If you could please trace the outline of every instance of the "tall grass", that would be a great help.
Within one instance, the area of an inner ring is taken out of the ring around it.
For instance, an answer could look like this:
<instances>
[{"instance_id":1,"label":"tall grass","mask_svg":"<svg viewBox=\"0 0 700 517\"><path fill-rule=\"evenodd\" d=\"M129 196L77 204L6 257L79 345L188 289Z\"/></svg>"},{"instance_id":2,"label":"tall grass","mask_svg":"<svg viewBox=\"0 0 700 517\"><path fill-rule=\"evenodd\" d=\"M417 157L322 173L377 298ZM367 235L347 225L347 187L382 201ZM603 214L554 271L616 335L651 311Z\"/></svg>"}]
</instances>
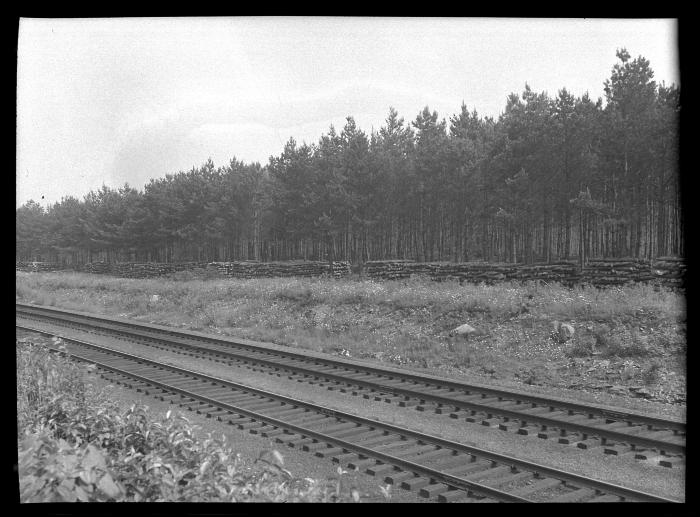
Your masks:
<instances>
[{"instance_id":1,"label":"tall grass","mask_svg":"<svg viewBox=\"0 0 700 517\"><path fill-rule=\"evenodd\" d=\"M51 295L56 296L58 301L88 302L99 301L101 305L135 306L138 301L147 304L150 297L157 293L163 300L159 308L176 306L190 313L195 313L216 302L224 303L239 300L257 300L269 302L285 302L302 307L322 305L341 306L375 306L398 310L407 309L436 308L443 312L456 310L468 313L486 313L494 315L509 315L518 313L526 299L531 296L532 306L552 316L606 318L641 310L674 315L684 310L684 297L675 292L641 284L618 288L603 289L587 286L571 289L557 285L504 283L490 286L482 285L460 285L454 281L437 283L427 280L395 281L376 282L371 280L359 282L351 280L282 278L209 280L121 279L76 273L25 273L17 272L16 295L20 300L36 299L40 301Z\"/></svg>"},{"instance_id":2,"label":"tall grass","mask_svg":"<svg viewBox=\"0 0 700 517\"><path fill-rule=\"evenodd\" d=\"M435 283L429 280L385 281L316 278L206 279L175 280L171 279L133 280L74 273L17 273L16 293L17 299L87 311L130 316L199 330L214 327L235 336L360 357L371 357L403 364L427 365L476 365L532 357L553 358L564 353L567 345L572 353L590 353L601 325L610 327L609 335L627 339L632 331L622 328L638 321L650 322L656 332L651 341L668 339L663 328L685 319L685 300L682 294L645 285L606 289L584 286L571 289L555 284L536 283L505 283L494 285L461 285L456 282ZM567 321L575 325L577 332L574 342L566 345L549 341L552 320ZM480 333L466 341L457 341L449 336L450 330L466 322L478 328ZM618 346L618 352L641 355L643 351Z\"/></svg>"}]
</instances>

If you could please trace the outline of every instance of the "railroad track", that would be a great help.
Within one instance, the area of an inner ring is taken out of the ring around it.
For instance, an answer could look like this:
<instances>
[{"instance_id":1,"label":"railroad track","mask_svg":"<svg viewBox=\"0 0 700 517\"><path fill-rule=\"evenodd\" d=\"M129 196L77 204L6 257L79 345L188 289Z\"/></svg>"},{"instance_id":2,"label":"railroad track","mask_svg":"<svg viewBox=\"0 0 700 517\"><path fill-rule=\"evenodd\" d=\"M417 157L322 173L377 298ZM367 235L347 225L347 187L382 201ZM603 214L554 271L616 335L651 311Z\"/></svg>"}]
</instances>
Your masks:
<instances>
[{"instance_id":1,"label":"railroad track","mask_svg":"<svg viewBox=\"0 0 700 517\"><path fill-rule=\"evenodd\" d=\"M547 439L589 450L632 457L666 467L685 467L685 422L656 418L633 412L613 411L607 408L527 394L411 373L385 369L351 361L307 355L245 340L226 339L200 333L40 306L16 304L16 315L22 319L43 322L134 341L155 348L232 365L236 364L279 376L283 373L291 378L370 399L379 400L480 424L505 431Z\"/></svg>"},{"instance_id":2,"label":"railroad track","mask_svg":"<svg viewBox=\"0 0 700 517\"><path fill-rule=\"evenodd\" d=\"M80 340L64 338L67 353L74 359L96 365L97 372L107 380L235 426L333 461L349 468L366 472L400 488L415 491L421 496L445 502L680 502L660 496L623 487L409 430L185 369L164 364ZM38 331L46 335L56 335L52 332Z\"/></svg>"}]
</instances>

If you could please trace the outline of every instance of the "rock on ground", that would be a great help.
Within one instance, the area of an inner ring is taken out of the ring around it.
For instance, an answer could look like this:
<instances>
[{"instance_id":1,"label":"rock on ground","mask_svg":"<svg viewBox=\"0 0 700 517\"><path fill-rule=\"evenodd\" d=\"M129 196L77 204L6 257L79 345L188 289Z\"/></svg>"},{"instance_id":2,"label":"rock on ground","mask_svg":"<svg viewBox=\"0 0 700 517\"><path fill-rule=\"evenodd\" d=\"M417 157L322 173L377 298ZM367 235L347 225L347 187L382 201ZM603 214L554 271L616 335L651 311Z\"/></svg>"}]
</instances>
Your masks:
<instances>
[{"instance_id":1,"label":"rock on ground","mask_svg":"<svg viewBox=\"0 0 700 517\"><path fill-rule=\"evenodd\" d=\"M464 324L454 329L449 334L453 336L457 335L468 336L468 335L476 333L477 331L475 328L468 324Z\"/></svg>"}]
</instances>

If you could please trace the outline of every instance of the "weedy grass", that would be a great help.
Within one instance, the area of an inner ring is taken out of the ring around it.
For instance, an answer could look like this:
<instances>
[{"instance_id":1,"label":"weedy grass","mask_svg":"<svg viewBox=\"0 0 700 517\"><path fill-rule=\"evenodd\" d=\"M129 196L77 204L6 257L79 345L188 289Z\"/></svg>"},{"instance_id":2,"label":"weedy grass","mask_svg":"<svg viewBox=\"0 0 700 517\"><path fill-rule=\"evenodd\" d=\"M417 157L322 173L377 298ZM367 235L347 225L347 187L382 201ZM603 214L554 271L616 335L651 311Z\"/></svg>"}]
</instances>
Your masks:
<instances>
[{"instance_id":1,"label":"weedy grass","mask_svg":"<svg viewBox=\"0 0 700 517\"><path fill-rule=\"evenodd\" d=\"M652 285L642 284L635 284L627 286L603 289L587 286L581 286L570 289L554 289L538 290L539 297L539 308L552 316L564 319L584 319L602 322L636 317L641 313L646 312L650 315L665 318L673 317L685 312L685 298L676 292L666 289L655 289Z\"/></svg>"},{"instance_id":2,"label":"weedy grass","mask_svg":"<svg viewBox=\"0 0 700 517\"><path fill-rule=\"evenodd\" d=\"M646 285L602 289L586 286L573 288L536 282L487 285L461 285L457 282L434 282L422 278L400 281L312 278L210 279L197 278L129 280L77 273L16 273L16 299L111 315L123 315L200 330L215 327L233 336L395 363L440 371L452 368L478 368L486 371L516 368L516 363L545 361L557 358L590 356L595 353L625 357L655 356L662 350L681 349L684 335L667 331L685 320L685 299L683 294ZM552 338L551 327L554 320L571 323L577 334L566 344ZM479 332L467 338L450 336L450 331L465 322L477 328Z\"/></svg>"}]
</instances>

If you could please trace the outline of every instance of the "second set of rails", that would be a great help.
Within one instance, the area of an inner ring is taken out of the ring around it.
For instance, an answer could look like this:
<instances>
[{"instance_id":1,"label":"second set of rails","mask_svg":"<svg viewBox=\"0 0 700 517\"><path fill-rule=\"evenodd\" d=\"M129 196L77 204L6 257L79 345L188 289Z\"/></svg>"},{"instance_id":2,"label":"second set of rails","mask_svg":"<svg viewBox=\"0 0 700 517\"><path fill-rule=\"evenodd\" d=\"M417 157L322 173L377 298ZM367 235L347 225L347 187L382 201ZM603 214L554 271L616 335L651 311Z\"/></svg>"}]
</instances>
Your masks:
<instances>
[{"instance_id":1,"label":"second set of rails","mask_svg":"<svg viewBox=\"0 0 700 517\"><path fill-rule=\"evenodd\" d=\"M651 417L640 413L618 411L603 407L472 384L431 376L382 368L353 361L308 355L260 343L221 337L155 325L47 307L16 303L16 315L23 320L41 322L127 340L166 351L233 365L241 365L275 375L285 375L292 379L324 386L328 389L413 408L502 430L547 439L589 450L599 450L608 454L630 456L640 460L651 460L663 467L683 466L685 458L685 421Z\"/></svg>"},{"instance_id":2,"label":"second set of rails","mask_svg":"<svg viewBox=\"0 0 700 517\"><path fill-rule=\"evenodd\" d=\"M170 365L74 338L64 337L64 349L73 359L93 364L99 374L107 380L246 430L333 461L349 468L366 472L400 488L416 491L422 496L444 502L677 502L670 499L458 443L435 436L391 425L198 372ZM17 329L56 337L56 331L44 331L16 322Z\"/></svg>"}]
</instances>

